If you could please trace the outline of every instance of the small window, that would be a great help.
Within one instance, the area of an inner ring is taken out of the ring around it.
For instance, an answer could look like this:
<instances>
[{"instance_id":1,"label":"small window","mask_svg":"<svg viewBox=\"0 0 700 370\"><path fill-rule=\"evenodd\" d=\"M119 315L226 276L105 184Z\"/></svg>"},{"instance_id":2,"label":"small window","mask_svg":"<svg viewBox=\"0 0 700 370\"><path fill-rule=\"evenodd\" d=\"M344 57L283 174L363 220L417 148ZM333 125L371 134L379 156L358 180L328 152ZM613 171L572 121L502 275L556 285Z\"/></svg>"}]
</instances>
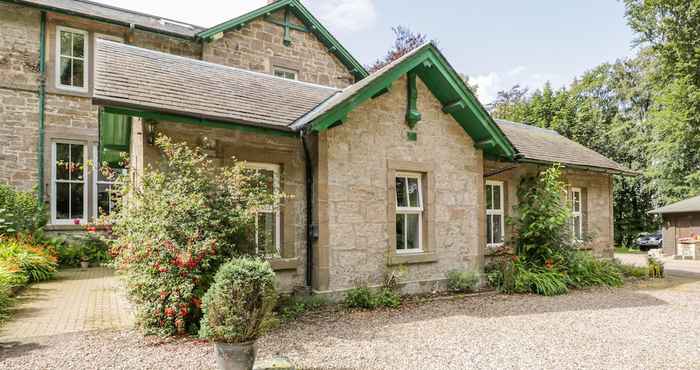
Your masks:
<instances>
[{"instance_id":1,"label":"small window","mask_svg":"<svg viewBox=\"0 0 700 370\"><path fill-rule=\"evenodd\" d=\"M278 67L274 67L273 69L273 73L275 76L287 79L293 80L297 80L297 72L293 70Z\"/></svg>"},{"instance_id":2,"label":"small window","mask_svg":"<svg viewBox=\"0 0 700 370\"><path fill-rule=\"evenodd\" d=\"M254 243L257 254L263 254L267 256L280 256L281 234L281 221L280 212L277 207L270 206L268 209L258 211L256 217L254 227L254 235L250 235ZM270 192L278 192L280 188L280 166L275 164L259 163L246 163L247 167L256 171L265 181Z\"/></svg>"},{"instance_id":3,"label":"small window","mask_svg":"<svg viewBox=\"0 0 700 370\"><path fill-rule=\"evenodd\" d=\"M53 224L85 224L87 213L87 189L86 185L87 171L85 164L85 145L73 143L61 143L57 142L52 145L52 187L51 212Z\"/></svg>"},{"instance_id":4,"label":"small window","mask_svg":"<svg viewBox=\"0 0 700 370\"><path fill-rule=\"evenodd\" d=\"M400 173L396 175L396 249L398 253L414 253L422 251L422 229L423 207L423 199L421 179L421 174L405 173Z\"/></svg>"},{"instance_id":5,"label":"small window","mask_svg":"<svg viewBox=\"0 0 700 370\"><path fill-rule=\"evenodd\" d=\"M572 234L575 241L581 241L583 237L583 228L582 205L582 190L579 188L571 188L571 194L570 199L572 211Z\"/></svg>"},{"instance_id":6,"label":"small window","mask_svg":"<svg viewBox=\"0 0 700 370\"><path fill-rule=\"evenodd\" d=\"M57 27L56 76L56 84L58 88L83 92L87 92L88 80L88 33L84 31L63 27Z\"/></svg>"},{"instance_id":7,"label":"small window","mask_svg":"<svg viewBox=\"0 0 700 370\"><path fill-rule=\"evenodd\" d=\"M487 230L487 246L493 248L502 246L504 241L504 209L503 182L493 181L487 181L485 190L486 204L486 216L487 220L486 224Z\"/></svg>"}]
</instances>

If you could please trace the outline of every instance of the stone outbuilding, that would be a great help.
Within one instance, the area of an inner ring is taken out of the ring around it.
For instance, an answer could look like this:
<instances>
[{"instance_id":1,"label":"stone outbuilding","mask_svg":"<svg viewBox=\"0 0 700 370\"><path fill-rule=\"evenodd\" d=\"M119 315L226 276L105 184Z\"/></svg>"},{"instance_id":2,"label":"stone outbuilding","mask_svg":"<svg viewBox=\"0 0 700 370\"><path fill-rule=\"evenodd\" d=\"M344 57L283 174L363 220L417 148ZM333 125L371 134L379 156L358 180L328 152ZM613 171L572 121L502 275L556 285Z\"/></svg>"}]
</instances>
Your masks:
<instances>
[{"instance_id":1,"label":"stone outbuilding","mask_svg":"<svg viewBox=\"0 0 700 370\"><path fill-rule=\"evenodd\" d=\"M700 259L700 250L697 250L696 245L700 247L700 242L695 243L700 237L700 196L696 196L650 211L649 214L656 214L660 216L662 221L663 254L681 257L685 255L694 259Z\"/></svg>"}]
</instances>

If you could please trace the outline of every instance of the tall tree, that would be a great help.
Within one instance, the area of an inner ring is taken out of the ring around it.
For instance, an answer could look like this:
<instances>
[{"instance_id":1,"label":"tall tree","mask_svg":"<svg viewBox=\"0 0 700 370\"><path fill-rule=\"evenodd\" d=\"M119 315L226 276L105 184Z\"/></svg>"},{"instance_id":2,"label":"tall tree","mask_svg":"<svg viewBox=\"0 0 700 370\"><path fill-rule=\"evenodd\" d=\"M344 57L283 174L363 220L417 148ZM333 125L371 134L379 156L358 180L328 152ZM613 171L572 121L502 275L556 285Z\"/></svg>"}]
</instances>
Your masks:
<instances>
[{"instance_id":1,"label":"tall tree","mask_svg":"<svg viewBox=\"0 0 700 370\"><path fill-rule=\"evenodd\" d=\"M656 92L649 110L649 118L651 130L651 138L650 153L654 153L648 172L653 181L659 203L666 203L691 196L700 193L700 0L625 0L627 21L637 35L636 43L648 47L658 62L657 68L651 72Z\"/></svg>"},{"instance_id":2,"label":"tall tree","mask_svg":"<svg viewBox=\"0 0 700 370\"><path fill-rule=\"evenodd\" d=\"M429 41L425 34L413 32L407 27L400 25L392 28L392 30L395 36L395 40L393 45L386 54L367 67L368 71L371 73L376 71L405 55L414 49Z\"/></svg>"}]
</instances>

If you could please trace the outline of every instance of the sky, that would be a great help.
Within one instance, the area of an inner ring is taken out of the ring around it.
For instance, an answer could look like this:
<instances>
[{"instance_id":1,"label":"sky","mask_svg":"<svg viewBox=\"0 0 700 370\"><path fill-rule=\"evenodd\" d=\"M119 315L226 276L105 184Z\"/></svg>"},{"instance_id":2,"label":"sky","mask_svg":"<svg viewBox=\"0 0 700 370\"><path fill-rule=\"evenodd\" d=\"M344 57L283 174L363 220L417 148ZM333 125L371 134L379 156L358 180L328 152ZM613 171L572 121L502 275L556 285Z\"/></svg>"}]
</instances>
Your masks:
<instances>
[{"instance_id":1,"label":"sky","mask_svg":"<svg viewBox=\"0 0 700 370\"><path fill-rule=\"evenodd\" d=\"M632 43L634 37L624 18L624 6L620 0L500 0L477 1L462 0L302 0L305 5L362 64L369 64L387 51L394 39L391 27L401 24L438 42L440 48L457 71L470 76L470 81L478 84L481 103L488 104L496 97L497 92L518 84L534 90L549 80L554 88L566 85L579 75L603 62L610 62L635 54ZM212 26L264 5L267 0L199 0L195 2L164 0L96 0L104 3L207 27Z\"/></svg>"}]
</instances>

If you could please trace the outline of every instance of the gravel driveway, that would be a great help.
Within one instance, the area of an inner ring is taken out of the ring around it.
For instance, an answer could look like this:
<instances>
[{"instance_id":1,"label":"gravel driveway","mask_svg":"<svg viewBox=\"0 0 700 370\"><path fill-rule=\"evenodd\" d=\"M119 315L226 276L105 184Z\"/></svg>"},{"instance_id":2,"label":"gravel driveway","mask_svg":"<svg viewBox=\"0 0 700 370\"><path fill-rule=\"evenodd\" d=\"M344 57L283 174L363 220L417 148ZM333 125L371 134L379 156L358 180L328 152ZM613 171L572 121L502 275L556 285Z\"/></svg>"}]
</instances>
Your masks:
<instances>
[{"instance_id":1,"label":"gravel driveway","mask_svg":"<svg viewBox=\"0 0 700 370\"><path fill-rule=\"evenodd\" d=\"M342 369L398 369L535 368L559 369L588 368L624 369L629 368L700 369L700 280L672 277L664 282L623 288L577 291L565 296L549 298L536 296L483 296L405 305L402 309L378 312L322 313L307 316L262 339L259 357L266 359L278 354L287 356L301 368ZM85 369L91 368L206 369L215 367L210 345L201 342L185 340L164 343L144 339L133 331L72 334L36 339L34 343L19 345L6 344L0 351L0 369L68 368Z\"/></svg>"}]
</instances>

